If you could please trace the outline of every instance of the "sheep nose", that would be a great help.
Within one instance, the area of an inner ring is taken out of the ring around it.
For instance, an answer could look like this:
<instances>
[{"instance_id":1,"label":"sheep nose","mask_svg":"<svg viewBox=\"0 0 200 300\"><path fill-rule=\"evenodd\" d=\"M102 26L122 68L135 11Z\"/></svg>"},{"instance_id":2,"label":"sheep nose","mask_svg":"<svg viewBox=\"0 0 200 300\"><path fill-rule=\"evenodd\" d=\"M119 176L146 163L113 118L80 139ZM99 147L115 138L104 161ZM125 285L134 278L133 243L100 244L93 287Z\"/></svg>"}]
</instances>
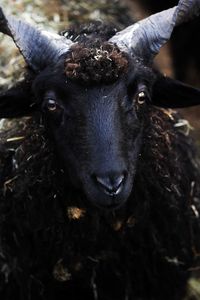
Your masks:
<instances>
[{"instance_id":1,"label":"sheep nose","mask_svg":"<svg viewBox=\"0 0 200 300\"><path fill-rule=\"evenodd\" d=\"M96 175L95 177L97 185L107 194L111 196L114 196L118 195L121 191L125 181L125 173L122 173L118 174L114 174L107 176L100 176Z\"/></svg>"}]
</instances>

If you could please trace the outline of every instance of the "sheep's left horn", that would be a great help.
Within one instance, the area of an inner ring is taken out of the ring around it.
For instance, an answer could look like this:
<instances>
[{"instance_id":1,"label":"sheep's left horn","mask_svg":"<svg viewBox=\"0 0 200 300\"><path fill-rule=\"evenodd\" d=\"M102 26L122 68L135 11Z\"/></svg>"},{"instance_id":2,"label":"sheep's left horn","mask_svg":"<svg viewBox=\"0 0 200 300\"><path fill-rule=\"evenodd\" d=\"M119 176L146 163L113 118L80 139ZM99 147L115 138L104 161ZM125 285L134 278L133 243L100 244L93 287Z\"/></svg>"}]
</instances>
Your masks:
<instances>
[{"instance_id":1,"label":"sheep's left horn","mask_svg":"<svg viewBox=\"0 0 200 300\"><path fill-rule=\"evenodd\" d=\"M25 22L16 19L15 17L11 16L6 17L2 9L0 7L0 32L11 36L17 46L25 59L27 63L33 70L37 72L41 70L47 66L57 61L60 56L69 51L70 46L73 44L72 41L56 34L37 29L37 28Z\"/></svg>"},{"instance_id":2,"label":"sheep's left horn","mask_svg":"<svg viewBox=\"0 0 200 300\"><path fill-rule=\"evenodd\" d=\"M154 57L159 51L162 46L168 41L175 26L187 21L200 14L200 0L179 0L178 6L161 12L153 15L126 28L126 29L119 32L108 41L117 44L119 48L123 51L128 52L134 56L141 58L144 62L148 64L152 63Z\"/></svg>"}]
</instances>

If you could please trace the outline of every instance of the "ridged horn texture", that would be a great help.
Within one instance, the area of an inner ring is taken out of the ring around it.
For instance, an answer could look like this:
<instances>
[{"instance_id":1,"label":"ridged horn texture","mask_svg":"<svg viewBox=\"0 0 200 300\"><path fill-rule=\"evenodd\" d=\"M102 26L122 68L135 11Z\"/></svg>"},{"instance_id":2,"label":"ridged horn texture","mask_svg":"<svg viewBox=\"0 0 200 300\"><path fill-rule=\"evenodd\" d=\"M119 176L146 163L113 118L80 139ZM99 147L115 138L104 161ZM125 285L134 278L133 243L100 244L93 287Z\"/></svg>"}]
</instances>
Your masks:
<instances>
[{"instance_id":1,"label":"ridged horn texture","mask_svg":"<svg viewBox=\"0 0 200 300\"><path fill-rule=\"evenodd\" d=\"M177 6L173 8L169 9L153 15L145 19L134 24L119 32L108 41L116 44L121 50L129 53L133 56L139 57L141 59L147 64L151 64L155 55L159 53L161 47L169 40L172 33L174 27L188 21L193 18L200 14L200 0L180 0Z\"/></svg>"},{"instance_id":2,"label":"ridged horn texture","mask_svg":"<svg viewBox=\"0 0 200 300\"><path fill-rule=\"evenodd\" d=\"M11 16L6 17L2 9L0 7L0 32L11 36L27 63L34 71L39 72L47 66L51 64L56 62L60 56L68 52L73 43L72 41L64 37L57 34L46 32L48 31L41 30L27 23L17 19L15 17Z\"/></svg>"},{"instance_id":3,"label":"ridged horn texture","mask_svg":"<svg viewBox=\"0 0 200 300\"><path fill-rule=\"evenodd\" d=\"M185 22L187 22L196 17L200 15L200 0L181 0L178 5L177 10L178 10L176 20L176 26L181 24Z\"/></svg>"}]
</instances>

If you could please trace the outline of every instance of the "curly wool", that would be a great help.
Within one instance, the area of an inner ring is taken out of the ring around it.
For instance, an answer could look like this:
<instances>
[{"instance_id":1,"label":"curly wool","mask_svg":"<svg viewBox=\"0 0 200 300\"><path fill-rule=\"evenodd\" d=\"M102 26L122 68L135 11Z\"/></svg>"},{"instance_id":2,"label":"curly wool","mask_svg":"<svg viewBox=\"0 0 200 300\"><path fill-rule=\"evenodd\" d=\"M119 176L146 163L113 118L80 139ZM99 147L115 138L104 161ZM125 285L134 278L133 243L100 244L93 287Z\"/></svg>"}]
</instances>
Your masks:
<instances>
[{"instance_id":1,"label":"curly wool","mask_svg":"<svg viewBox=\"0 0 200 300\"><path fill-rule=\"evenodd\" d=\"M2 134L2 144L0 160L1 172L0 234L1 238L0 249L1 253L0 260L0 295L4 295L4 300L29 298L42 300L58 298L60 289L67 299L80 299L80 295L85 298L94 299L97 292L99 299L135 299L139 295L144 299L172 299L172 295L177 292L177 299L181 299L186 280L189 274L188 269L193 266L194 259L198 259L200 248L199 233L200 227L199 212L200 214L199 198L200 192L199 179L200 175L190 139L174 126L179 121L176 115L168 111L150 108L146 117L145 138L132 193L125 206L114 212L103 212L91 207L82 193L62 184L63 175L58 168L52 146L45 136L43 126L38 125L38 119L26 120L25 126L17 127ZM174 277L166 276L174 273ZM21 141L15 138L22 137Z\"/></svg>"},{"instance_id":2,"label":"curly wool","mask_svg":"<svg viewBox=\"0 0 200 300\"><path fill-rule=\"evenodd\" d=\"M94 83L112 83L118 79L121 75L126 73L128 69L128 58L125 53L122 53L116 46L106 43L101 44L101 46L99 42L88 47L83 44L76 45L72 47L71 52L65 61L65 73L68 78L82 82L86 83L90 85Z\"/></svg>"}]
</instances>

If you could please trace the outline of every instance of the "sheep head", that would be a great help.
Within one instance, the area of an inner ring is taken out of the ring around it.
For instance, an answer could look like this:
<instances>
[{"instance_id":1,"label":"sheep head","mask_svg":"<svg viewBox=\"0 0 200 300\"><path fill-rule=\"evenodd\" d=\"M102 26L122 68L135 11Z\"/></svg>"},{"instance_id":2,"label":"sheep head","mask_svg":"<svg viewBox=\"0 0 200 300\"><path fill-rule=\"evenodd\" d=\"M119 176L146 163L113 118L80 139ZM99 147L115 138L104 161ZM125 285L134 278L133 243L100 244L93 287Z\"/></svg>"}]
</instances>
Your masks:
<instances>
[{"instance_id":1,"label":"sheep head","mask_svg":"<svg viewBox=\"0 0 200 300\"><path fill-rule=\"evenodd\" d=\"M42 113L47 131L54 142L55 150L64 171L63 176L67 173L73 186L83 190L89 201L98 206L106 208L116 208L123 204L128 198L135 184L133 184L142 147L144 130L147 125L148 111L151 104L166 107L181 107L195 105L200 103L200 91L167 78L156 72L152 68L153 57L158 53L160 48L169 38L174 27L198 14L200 2L181 0L177 7L162 12L137 23L118 33L106 41L96 39L86 43L75 43L64 36L54 35L37 29L12 17L5 17L4 13L0 10L0 30L12 37L33 72L32 78L26 82L0 95L0 117L14 117L28 114L37 109Z\"/></svg>"}]
</instances>

